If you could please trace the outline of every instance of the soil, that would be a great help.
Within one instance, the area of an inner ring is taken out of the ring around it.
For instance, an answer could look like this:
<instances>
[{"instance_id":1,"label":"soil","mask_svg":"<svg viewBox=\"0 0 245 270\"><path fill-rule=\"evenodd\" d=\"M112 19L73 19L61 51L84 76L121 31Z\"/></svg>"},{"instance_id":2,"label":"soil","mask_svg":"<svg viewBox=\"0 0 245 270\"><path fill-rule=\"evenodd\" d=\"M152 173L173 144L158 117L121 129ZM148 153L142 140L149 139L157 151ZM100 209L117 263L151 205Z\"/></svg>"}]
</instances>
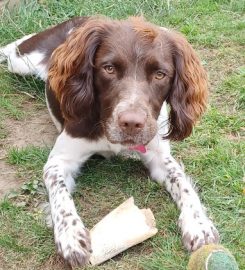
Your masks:
<instances>
[{"instance_id":1,"label":"soil","mask_svg":"<svg viewBox=\"0 0 245 270\"><path fill-rule=\"evenodd\" d=\"M0 179L0 200L8 193L12 190L17 189L23 184L24 179L20 179L17 175L17 171L15 166L8 164L6 155L9 148L16 147L20 148L25 147L30 145L37 146L52 146L54 142L57 135L57 132L48 113L47 109L43 105L43 108L37 110L34 103L33 105L28 101L28 108L26 108L27 114L22 120L15 120L10 118L6 118L3 122L3 127L7 134L5 139L0 140L0 172L1 170Z\"/></svg>"},{"instance_id":2,"label":"soil","mask_svg":"<svg viewBox=\"0 0 245 270\"><path fill-rule=\"evenodd\" d=\"M17 5L20 1L18 0L0 0L0 9L4 7L6 4L7 6L7 7L11 9L12 8Z\"/></svg>"}]
</instances>

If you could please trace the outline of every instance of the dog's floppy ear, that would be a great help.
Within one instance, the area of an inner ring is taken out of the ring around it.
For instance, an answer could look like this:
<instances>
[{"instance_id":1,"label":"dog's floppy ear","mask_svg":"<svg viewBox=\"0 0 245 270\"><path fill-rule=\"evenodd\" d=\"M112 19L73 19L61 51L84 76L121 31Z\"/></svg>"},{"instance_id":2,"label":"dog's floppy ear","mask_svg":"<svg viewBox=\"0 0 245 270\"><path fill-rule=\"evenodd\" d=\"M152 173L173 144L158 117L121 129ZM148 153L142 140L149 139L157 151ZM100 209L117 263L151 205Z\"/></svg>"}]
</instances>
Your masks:
<instances>
[{"instance_id":1,"label":"dog's floppy ear","mask_svg":"<svg viewBox=\"0 0 245 270\"><path fill-rule=\"evenodd\" d=\"M56 49L52 54L48 76L49 83L52 90L55 94L60 103L60 107L64 118L67 120L79 120L83 112L89 113L91 110L91 106L94 102L93 79L93 65L95 53L98 47L106 33L111 22L101 18L93 17L86 21L86 23L73 31L65 42Z\"/></svg>"},{"instance_id":2,"label":"dog's floppy ear","mask_svg":"<svg viewBox=\"0 0 245 270\"><path fill-rule=\"evenodd\" d=\"M173 56L175 68L175 75L172 88L169 94L167 101L170 105L170 128L168 138L174 140L182 140L190 135L194 125L206 108L207 98L208 94L206 73L200 62L200 61L193 48L181 34L173 32L172 31L171 36L173 51Z\"/></svg>"}]
</instances>

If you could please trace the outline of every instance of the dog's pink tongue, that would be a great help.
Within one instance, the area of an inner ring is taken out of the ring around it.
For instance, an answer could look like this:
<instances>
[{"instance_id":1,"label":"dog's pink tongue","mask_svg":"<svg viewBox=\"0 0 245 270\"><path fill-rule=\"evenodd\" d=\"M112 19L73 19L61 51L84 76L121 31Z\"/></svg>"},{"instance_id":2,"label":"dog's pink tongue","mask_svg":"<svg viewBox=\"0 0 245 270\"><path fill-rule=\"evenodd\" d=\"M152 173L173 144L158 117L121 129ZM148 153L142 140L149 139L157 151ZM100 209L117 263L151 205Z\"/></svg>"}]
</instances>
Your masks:
<instances>
[{"instance_id":1,"label":"dog's pink tongue","mask_svg":"<svg viewBox=\"0 0 245 270\"><path fill-rule=\"evenodd\" d=\"M146 153L146 147L143 145L139 145L135 146L128 147L130 148L128 149L133 150L138 151L142 153Z\"/></svg>"}]
</instances>

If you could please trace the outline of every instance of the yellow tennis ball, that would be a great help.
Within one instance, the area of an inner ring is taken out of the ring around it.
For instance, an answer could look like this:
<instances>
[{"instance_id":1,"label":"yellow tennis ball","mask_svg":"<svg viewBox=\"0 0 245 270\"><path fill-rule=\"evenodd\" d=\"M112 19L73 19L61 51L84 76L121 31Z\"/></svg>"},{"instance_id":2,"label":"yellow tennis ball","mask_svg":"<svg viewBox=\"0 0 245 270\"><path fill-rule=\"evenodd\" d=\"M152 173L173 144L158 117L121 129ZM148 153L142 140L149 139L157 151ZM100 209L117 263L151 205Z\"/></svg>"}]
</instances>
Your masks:
<instances>
[{"instance_id":1,"label":"yellow tennis ball","mask_svg":"<svg viewBox=\"0 0 245 270\"><path fill-rule=\"evenodd\" d=\"M188 270L239 270L238 266L235 259L229 251L229 250L225 249L223 246L214 244L208 244L210 245L205 245L196 251L192 253L188 265Z\"/></svg>"}]
</instances>

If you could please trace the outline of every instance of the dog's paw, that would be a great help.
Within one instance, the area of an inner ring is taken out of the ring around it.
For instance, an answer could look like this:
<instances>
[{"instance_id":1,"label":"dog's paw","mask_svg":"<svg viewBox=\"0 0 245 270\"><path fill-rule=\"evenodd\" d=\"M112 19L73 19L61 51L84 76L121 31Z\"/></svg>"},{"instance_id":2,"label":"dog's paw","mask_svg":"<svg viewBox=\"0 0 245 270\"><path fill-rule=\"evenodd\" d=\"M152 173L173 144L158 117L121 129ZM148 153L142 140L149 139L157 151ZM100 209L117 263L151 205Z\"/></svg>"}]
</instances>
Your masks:
<instances>
[{"instance_id":1,"label":"dog's paw","mask_svg":"<svg viewBox=\"0 0 245 270\"><path fill-rule=\"evenodd\" d=\"M218 243L219 241L219 234L217 230L210 219L201 211L202 212L196 211L182 211L179 220L179 225L181 229L182 233L182 240L184 245L187 249L189 251L194 251L206 244L214 243Z\"/></svg>"},{"instance_id":2,"label":"dog's paw","mask_svg":"<svg viewBox=\"0 0 245 270\"><path fill-rule=\"evenodd\" d=\"M73 222L68 222L65 218L55 229L54 234L55 232L55 240L58 252L72 267L83 266L87 264L89 260L90 256L92 252L91 247L91 243L90 239L89 232L84 226L82 222L78 219L73 219Z\"/></svg>"}]
</instances>

